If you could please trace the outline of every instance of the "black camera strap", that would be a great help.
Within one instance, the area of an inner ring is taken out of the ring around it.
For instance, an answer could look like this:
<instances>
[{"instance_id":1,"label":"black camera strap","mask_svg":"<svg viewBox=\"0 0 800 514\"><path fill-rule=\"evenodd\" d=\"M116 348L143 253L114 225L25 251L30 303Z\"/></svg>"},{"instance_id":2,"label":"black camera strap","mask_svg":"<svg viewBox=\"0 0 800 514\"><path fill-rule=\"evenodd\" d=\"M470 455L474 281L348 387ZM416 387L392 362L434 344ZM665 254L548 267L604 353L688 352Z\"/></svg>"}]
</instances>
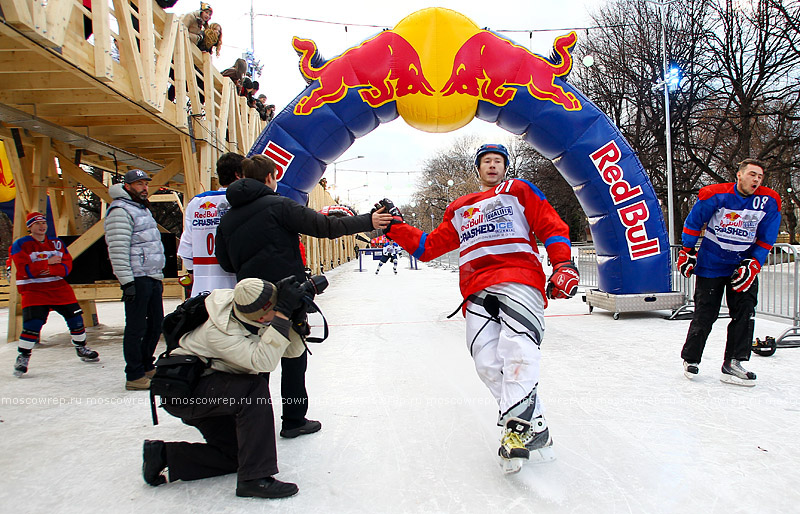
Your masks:
<instances>
[{"instance_id":1,"label":"black camera strap","mask_svg":"<svg viewBox=\"0 0 800 514\"><path fill-rule=\"evenodd\" d=\"M323 334L322 338L316 337L307 337L305 341L312 343L320 343L327 339L329 335L329 328L325 317L318 305L310 298L306 297L306 301L315 309L315 311L309 310L309 312L318 312L322 318L323 322Z\"/></svg>"}]
</instances>

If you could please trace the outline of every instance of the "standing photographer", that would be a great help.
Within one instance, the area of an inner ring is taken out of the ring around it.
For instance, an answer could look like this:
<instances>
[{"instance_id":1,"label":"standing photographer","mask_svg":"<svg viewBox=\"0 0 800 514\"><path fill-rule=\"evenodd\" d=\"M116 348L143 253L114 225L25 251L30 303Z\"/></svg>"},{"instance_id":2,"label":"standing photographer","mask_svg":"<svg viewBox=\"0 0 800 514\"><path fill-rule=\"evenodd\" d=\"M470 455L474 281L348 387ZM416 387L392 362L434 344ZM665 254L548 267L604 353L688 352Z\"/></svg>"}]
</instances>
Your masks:
<instances>
[{"instance_id":1,"label":"standing photographer","mask_svg":"<svg viewBox=\"0 0 800 514\"><path fill-rule=\"evenodd\" d=\"M282 357L297 357L305 351L303 340L291 327L290 316L302 303L303 295L312 293L293 278L283 279L275 285L261 279L249 278L238 282L234 289L216 289L204 300L209 317L205 323L182 337L178 346L170 355L187 355L200 357L208 367L190 396L185 398L162 398L162 405L165 410L201 432L206 443L145 441L143 449L143 479L153 487L167 482L164 470L168 467L169 481L194 480L238 472L236 495L246 497L279 498L293 495L299 490L295 484L281 482L272 476L278 472L273 412L269 400L267 383L258 373L273 371Z\"/></svg>"},{"instance_id":2,"label":"standing photographer","mask_svg":"<svg viewBox=\"0 0 800 514\"><path fill-rule=\"evenodd\" d=\"M331 217L323 215L288 198L276 194L277 181L274 161L265 156L256 155L242 162L242 173L245 178L235 181L225 192L231 208L221 220L217 231L216 254L219 264L224 270L236 273L238 281L254 276L274 283L291 276L304 277L305 273L298 243L300 233L316 237L333 238L386 227L392 219L391 215L377 212L357 216ZM282 359L281 393L283 404L281 437L290 438L319 431L322 423L305 418L308 410L308 396L305 385L305 374L307 366L307 352L298 357ZM305 312L296 315L295 322L305 322Z\"/></svg>"}]
</instances>

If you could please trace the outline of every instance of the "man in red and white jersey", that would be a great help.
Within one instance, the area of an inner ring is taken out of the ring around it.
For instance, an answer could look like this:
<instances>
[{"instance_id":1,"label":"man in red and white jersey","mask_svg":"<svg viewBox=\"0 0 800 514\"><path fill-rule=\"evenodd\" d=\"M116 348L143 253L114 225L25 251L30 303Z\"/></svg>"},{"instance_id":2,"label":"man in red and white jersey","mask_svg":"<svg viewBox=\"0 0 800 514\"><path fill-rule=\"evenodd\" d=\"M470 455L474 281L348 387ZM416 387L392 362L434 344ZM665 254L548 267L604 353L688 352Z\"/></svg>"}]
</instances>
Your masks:
<instances>
[{"instance_id":1,"label":"man in red and white jersey","mask_svg":"<svg viewBox=\"0 0 800 514\"><path fill-rule=\"evenodd\" d=\"M58 238L48 238L46 234L48 229L46 217L38 212L30 212L25 219L30 234L14 241L9 249L10 259L16 266L16 285L21 298L22 316L22 328L18 350L18 354L14 367L14 376L21 377L27 373L32 350L39 340L41 330L46 321L51 310L58 312L65 320L70 331L72 343L79 358L86 362L94 362L99 360L98 353L86 345L86 335L81 310L71 286L63 279L72 271L72 258L65 244Z\"/></svg>"},{"instance_id":2,"label":"man in red and white jersey","mask_svg":"<svg viewBox=\"0 0 800 514\"><path fill-rule=\"evenodd\" d=\"M221 155L216 164L218 178L220 186L219 190L201 193L190 200L185 211L184 226L177 254L182 258L185 268L190 274L192 287L191 296L217 289L233 289L236 284L236 274L225 272L220 266L215 255L216 245L216 233L221 217L231 208L225 196L227 187L242 176L241 166L244 156L231 152Z\"/></svg>"},{"instance_id":3,"label":"man in red and white jersey","mask_svg":"<svg viewBox=\"0 0 800 514\"><path fill-rule=\"evenodd\" d=\"M544 331L544 309L548 298L569 298L577 292L578 271L571 259L569 229L536 186L522 179L504 180L509 158L507 149L501 144L485 144L478 149L475 161L482 190L459 198L447 206L442 223L429 234L404 223L400 212L387 199L379 203L396 218L386 234L421 261L427 261L452 250L459 248L460 287L464 300L468 348L474 360L479 376L498 402L500 412L498 423L503 429L499 454L507 471L518 471L523 460L535 451L540 459L552 459L552 443L537 390L540 372L540 347ZM536 239L543 243L555 270L546 283Z\"/></svg>"}]
</instances>

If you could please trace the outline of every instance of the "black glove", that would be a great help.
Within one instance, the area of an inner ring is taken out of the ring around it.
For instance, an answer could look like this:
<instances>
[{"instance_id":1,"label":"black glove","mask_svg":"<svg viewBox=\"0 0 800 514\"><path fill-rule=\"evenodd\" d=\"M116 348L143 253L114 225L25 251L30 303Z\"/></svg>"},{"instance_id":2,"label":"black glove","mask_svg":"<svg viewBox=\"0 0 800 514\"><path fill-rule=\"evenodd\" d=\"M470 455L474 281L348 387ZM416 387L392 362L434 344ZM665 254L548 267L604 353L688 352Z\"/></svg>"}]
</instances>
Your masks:
<instances>
[{"instance_id":1,"label":"black glove","mask_svg":"<svg viewBox=\"0 0 800 514\"><path fill-rule=\"evenodd\" d=\"M126 303L134 302L136 294L135 282L130 282L126 284L120 286L123 292L122 297L122 301Z\"/></svg>"},{"instance_id":2,"label":"black glove","mask_svg":"<svg viewBox=\"0 0 800 514\"><path fill-rule=\"evenodd\" d=\"M290 319L295 310L302 304L304 293L300 283L292 276L280 280L276 285L278 295L275 310L283 314Z\"/></svg>"},{"instance_id":3,"label":"black glove","mask_svg":"<svg viewBox=\"0 0 800 514\"><path fill-rule=\"evenodd\" d=\"M376 206L377 208L384 207L386 208L386 212L390 214L395 218L391 224L400 223L404 221L403 215L398 208L394 205L392 201L387 198L380 200Z\"/></svg>"}]
</instances>

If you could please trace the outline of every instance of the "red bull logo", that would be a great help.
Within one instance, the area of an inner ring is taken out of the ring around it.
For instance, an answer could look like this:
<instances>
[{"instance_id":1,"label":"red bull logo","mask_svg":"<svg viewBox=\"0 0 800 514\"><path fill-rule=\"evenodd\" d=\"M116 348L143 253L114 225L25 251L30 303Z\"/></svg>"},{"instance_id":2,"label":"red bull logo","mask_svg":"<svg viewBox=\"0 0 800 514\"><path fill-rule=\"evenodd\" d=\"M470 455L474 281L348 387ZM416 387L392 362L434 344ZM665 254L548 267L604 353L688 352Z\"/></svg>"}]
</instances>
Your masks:
<instances>
[{"instance_id":1,"label":"red bull logo","mask_svg":"<svg viewBox=\"0 0 800 514\"><path fill-rule=\"evenodd\" d=\"M732 221L734 221L741 217L738 213L732 212L730 212L724 215L725 220L726 219Z\"/></svg>"},{"instance_id":2,"label":"red bull logo","mask_svg":"<svg viewBox=\"0 0 800 514\"><path fill-rule=\"evenodd\" d=\"M569 49L575 44L577 37L575 31L557 38L553 46L561 61L556 65L520 46L514 44L489 31L481 31L467 40L457 53L453 64L451 76L442 90L443 96L458 94L474 96L499 106L506 106L515 96L518 90L510 86L522 86L527 88L531 96L540 100L546 100L562 106L569 111L581 109L580 101L571 93L565 92L562 87L554 84L554 79L568 74L572 66L572 59Z\"/></svg>"},{"instance_id":3,"label":"red bull logo","mask_svg":"<svg viewBox=\"0 0 800 514\"><path fill-rule=\"evenodd\" d=\"M609 186L609 192L615 206L621 203L643 195L641 186L632 187L624 177L623 169L618 164L622 156L622 152L616 142L612 140L591 154L590 157L603 181ZM649 209L644 199L616 210L622 224L625 228L625 237L631 261L655 255L660 254L660 243L657 237L649 238L644 224L650 217Z\"/></svg>"},{"instance_id":4,"label":"red bull logo","mask_svg":"<svg viewBox=\"0 0 800 514\"><path fill-rule=\"evenodd\" d=\"M199 206L199 208L205 210L216 209L216 204L213 203L209 201L206 201Z\"/></svg>"},{"instance_id":5,"label":"red bull logo","mask_svg":"<svg viewBox=\"0 0 800 514\"><path fill-rule=\"evenodd\" d=\"M311 59L317 52L316 44L312 40L297 38L293 38L293 46L301 56L300 68L303 74L310 79L319 81L319 85L308 95L301 98L293 112L299 115L307 115L326 103L337 102L345 97L349 89L358 88L360 96L366 103L375 108L404 96L418 93L429 96L435 91L424 76L418 53L410 43L397 33L390 31L383 31L378 35L347 51L342 55L327 62L322 67L316 68L311 64Z\"/></svg>"},{"instance_id":6,"label":"red bull logo","mask_svg":"<svg viewBox=\"0 0 800 514\"><path fill-rule=\"evenodd\" d=\"M465 219L469 219L480 212L480 209L477 207L473 207L464 211L462 215Z\"/></svg>"}]
</instances>

